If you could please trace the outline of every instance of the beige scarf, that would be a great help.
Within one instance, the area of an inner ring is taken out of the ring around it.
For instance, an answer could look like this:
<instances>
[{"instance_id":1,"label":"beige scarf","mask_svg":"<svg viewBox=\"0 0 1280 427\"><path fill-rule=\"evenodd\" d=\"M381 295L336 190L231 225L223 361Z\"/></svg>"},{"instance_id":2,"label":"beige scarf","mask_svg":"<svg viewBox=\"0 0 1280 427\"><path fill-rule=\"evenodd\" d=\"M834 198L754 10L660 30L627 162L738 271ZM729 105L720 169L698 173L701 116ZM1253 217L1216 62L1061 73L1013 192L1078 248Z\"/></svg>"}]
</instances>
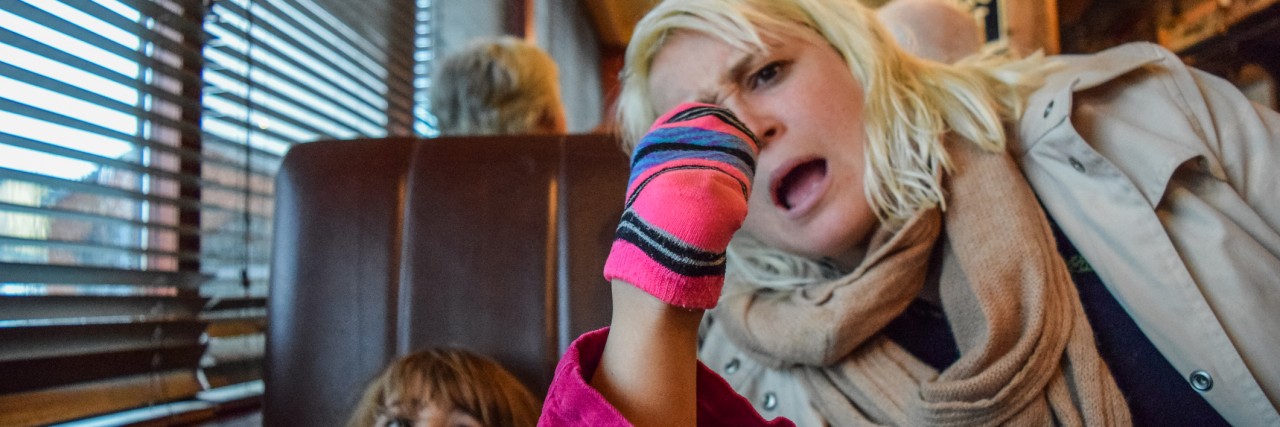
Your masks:
<instances>
[{"instance_id":1,"label":"beige scarf","mask_svg":"<svg viewBox=\"0 0 1280 427\"><path fill-rule=\"evenodd\" d=\"M877 232L860 267L844 277L787 291L760 290L732 275L715 315L731 340L742 350L771 366L789 369L807 389L820 413L834 424L949 425L1130 425L1128 407L1095 347L1093 334L1065 265L1056 250L1053 234L1029 186L1007 153L985 153L966 141L948 143L955 172L947 176L948 203L945 214L936 209L920 212L896 232ZM922 291L932 255L940 257L939 289L945 313L961 350L961 358L939 374L878 332ZM933 245L943 245L938 256Z\"/></svg>"}]
</instances>

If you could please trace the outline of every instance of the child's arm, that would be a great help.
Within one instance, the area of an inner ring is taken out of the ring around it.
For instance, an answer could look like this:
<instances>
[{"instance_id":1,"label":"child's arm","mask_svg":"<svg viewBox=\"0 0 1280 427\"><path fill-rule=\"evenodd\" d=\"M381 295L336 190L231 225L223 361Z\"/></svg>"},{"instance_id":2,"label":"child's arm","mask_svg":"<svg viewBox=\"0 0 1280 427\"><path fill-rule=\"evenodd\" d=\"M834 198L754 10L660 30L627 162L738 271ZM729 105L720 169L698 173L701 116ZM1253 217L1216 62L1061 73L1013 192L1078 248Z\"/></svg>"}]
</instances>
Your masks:
<instances>
[{"instance_id":1,"label":"child's arm","mask_svg":"<svg viewBox=\"0 0 1280 427\"><path fill-rule=\"evenodd\" d=\"M667 304L638 288L620 280L615 280L612 285L614 310L609 335L601 362L590 383L635 426L696 426L696 409L697 330L703 313L702 309L686 309Z\"/></svg>"}]
</instances>

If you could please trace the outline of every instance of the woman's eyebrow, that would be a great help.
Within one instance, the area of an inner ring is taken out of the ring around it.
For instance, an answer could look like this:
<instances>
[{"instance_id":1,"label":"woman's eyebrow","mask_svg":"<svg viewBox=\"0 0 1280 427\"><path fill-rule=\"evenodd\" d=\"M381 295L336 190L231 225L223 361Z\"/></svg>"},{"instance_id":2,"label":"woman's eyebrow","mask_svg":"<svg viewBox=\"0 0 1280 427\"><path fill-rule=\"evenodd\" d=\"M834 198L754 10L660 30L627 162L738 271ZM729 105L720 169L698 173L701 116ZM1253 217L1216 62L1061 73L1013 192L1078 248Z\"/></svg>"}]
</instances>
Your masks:
<instances>
[{"instance_id":1,"label":"woman's eyebrow","mask_svg":"<svg viewBox=\"0 0 1280 427\"><path fill-rule=\"evenodd\" d=\"M732 86L737 83L742 82L750 70L757 57L757 54L747 53L736 60L728 70L722 77L723 82Z\"/></svg>"}]
</instances>

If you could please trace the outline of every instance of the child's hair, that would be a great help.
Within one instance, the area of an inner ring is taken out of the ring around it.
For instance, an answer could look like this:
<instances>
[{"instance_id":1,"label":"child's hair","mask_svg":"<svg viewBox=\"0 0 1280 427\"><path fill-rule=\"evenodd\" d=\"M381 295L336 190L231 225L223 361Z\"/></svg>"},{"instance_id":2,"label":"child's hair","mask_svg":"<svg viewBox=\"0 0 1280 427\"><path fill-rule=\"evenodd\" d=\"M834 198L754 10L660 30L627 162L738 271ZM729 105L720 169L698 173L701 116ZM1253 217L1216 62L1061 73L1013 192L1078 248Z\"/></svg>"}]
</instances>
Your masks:
<instances>
[{"instance_id":1,"label":"child's hair","mask_svg":"<svg viewBox=\"0 0 1280 427\"><path fill-rule=\"evenodd\" d=\"M523 384L494 360L465 350L448 348L417 351L396 360L369 384L348 423L348 427L374 427L380 413L416 414L428 402L447 403L469 414L486 427L531 427L535 425L540 413L540 404ZM392 401L397 402L398 409L386 407Z\"/></svg>"}]
</instances>

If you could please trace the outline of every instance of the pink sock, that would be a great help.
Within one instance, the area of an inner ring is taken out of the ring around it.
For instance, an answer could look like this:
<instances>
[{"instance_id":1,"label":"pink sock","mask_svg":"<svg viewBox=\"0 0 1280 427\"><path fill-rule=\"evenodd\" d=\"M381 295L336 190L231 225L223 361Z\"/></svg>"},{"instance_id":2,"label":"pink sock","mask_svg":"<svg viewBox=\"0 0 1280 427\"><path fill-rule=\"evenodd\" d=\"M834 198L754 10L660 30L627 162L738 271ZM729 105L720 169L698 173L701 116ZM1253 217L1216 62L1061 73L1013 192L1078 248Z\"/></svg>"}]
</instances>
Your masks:
<instances>
[{"instance_id":1,"label":"pink sock","mask_svg":"<svg viewBox=\"0 0 1280 427\"><path fill-rule=\"evenodd\" d=\"M690 308L710 308L715 306L722 288L725 269L725 247L746 217L757 146L753 135L728 110L704 104L684 104L659 119L637 146L632 158L632 172L628 188L626 207L605 267L605 279L622 279L670 304Z\"/></svg>"}]
</instances>

